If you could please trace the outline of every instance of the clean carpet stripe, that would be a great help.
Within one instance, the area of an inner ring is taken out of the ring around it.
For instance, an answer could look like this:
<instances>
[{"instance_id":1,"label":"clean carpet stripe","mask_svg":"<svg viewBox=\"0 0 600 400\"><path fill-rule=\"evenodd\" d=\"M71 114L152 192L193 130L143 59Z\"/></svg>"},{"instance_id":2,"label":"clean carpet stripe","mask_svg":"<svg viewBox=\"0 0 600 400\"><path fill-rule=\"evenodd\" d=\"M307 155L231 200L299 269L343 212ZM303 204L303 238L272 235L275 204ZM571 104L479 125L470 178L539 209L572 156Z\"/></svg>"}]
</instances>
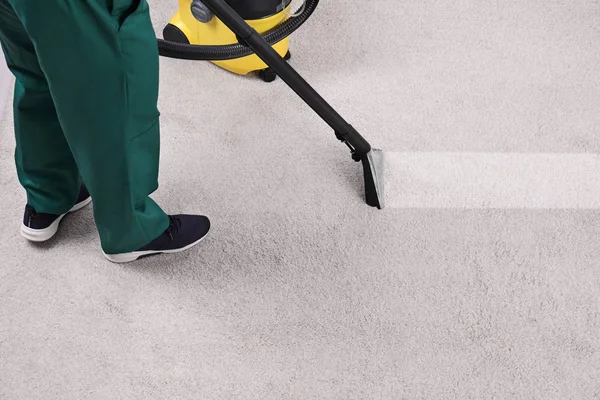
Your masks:
<instances>
[{"instance_id":1,"label":"clean carpet stripe","mask_svg":"<svg viewBox=\"0 0 600 400\"><path fill-rule=\"evenodd\" d=\"M386 157L386 168L385 179L387 208L475 208L566 209L593 209L600 208L600 156L596 154L499 153L445 153L441 152L421 153L387 152Z\"/></svg>"}]
</instances>

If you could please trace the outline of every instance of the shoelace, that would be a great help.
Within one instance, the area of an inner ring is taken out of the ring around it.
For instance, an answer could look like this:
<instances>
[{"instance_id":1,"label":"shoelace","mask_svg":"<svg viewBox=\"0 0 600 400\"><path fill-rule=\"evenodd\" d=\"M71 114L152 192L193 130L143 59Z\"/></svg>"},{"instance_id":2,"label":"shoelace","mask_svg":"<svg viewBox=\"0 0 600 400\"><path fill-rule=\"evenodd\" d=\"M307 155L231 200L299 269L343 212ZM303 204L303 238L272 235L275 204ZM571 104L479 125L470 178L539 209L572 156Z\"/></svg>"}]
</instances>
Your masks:
<instances>
[{"instance_id":1,"label":"shoelace","mask_svg":"<svg viewBox=\"0 0 600 400\"><path fill-rule=\"evenodd\" d=\"M181 222L179 218L176 218L171 216L169 217L170 223L167 232L172 240L174 240L173 235L173 231L174 231L179 234L179 229L181 225Z\"/></svg>"}]
</instances>

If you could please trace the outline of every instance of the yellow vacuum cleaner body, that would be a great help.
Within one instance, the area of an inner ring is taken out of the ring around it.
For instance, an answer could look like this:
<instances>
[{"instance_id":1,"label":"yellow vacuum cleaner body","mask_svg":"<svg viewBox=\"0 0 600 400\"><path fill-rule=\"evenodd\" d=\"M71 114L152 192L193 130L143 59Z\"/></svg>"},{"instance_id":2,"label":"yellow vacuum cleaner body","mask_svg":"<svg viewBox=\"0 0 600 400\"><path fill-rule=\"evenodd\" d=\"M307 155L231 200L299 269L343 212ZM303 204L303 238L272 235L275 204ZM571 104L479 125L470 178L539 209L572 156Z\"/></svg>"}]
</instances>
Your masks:
<instances>
[{"instance_id":1,"label":"yellow vacuum cleaner body","mask_svg":"<svg viewBox=\"0 0 600 400\"><path fill-rule=\"evenodd\" d=\"M223 48L228 45L241 45L236 35L199 0L179 0L179 8L163 31L164 40L172 42L212 49ZM228 0L229 5L243 18L245 22L259 33L264 34L285 23L287 19L291 18L290 9L291 0ZM210 59L209 55L206 58L219 67L239 75L245 75L258 70L265 81L271 81L275 79L276 75L255 53L240 57L230 58L225 56L221 57L227 59ZM282 57L289 59L289 37L285 37L271 46Z\"/></svg>"}]
</instances>

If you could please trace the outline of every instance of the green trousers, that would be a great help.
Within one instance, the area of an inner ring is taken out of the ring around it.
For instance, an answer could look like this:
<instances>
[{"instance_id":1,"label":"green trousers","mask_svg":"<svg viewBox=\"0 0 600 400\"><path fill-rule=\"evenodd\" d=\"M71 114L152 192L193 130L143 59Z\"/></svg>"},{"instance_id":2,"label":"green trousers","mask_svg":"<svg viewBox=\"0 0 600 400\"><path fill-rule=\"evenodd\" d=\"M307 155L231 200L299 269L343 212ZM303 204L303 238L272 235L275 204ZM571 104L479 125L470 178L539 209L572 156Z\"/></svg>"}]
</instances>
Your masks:
<instances>
[{"instance_id":1,"label":"green trousers","mask_svg":"<svg viewBox=\"0 0 600 400\"><path fill-rule=\"evenodd\" d=\"M162 234L169 224L168 215L148 196L158 188L160 142L159 138L158 83L159 59L155 33L152 27L147 0L0 0L0 42L9 67L16 78L14 97L14 125L16 137L15 161L19 180L26 192L28 203L41 213L64 214L74 205L83 179L92 197L94 216L104 253L112 254L136 250Z\"/></svg>"}]
</instances>

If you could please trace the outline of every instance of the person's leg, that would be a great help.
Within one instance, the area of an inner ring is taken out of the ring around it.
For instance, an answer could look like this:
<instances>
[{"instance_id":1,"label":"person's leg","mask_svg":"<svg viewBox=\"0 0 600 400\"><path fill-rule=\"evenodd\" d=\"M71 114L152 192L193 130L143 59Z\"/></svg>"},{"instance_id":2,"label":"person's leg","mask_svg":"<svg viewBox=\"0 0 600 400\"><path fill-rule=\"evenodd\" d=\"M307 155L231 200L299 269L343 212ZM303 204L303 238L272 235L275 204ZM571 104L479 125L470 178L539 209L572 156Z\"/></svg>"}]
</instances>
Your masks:
<instances>
[{"instance_id":1,"label":"person's leg","mask_svg":"<svg viewBox=\"0 0 600 400\"><path fill-rule=\"evenodd\" d=\"M28 204L40 213L64 214L74 205L80 191L81 181L78 169L60 125L46 79L38 63L35 49L26 32L7 0L0 0L0 44L3 50L8 67L16 78L13 100L14 118L14 127L16 142L15 158L18 177L26 192Z\"/></svg>"},{"instance_id":2,"label":"person's leg","mask_svg":"<svg viewBox=\"0 0 600 400\"><path fill-rule=\"evenodd\" d=\"M8 0L21 21L33 45L40 68L47 80L50 94L64 134L84 180L94 201L94 213L104 253L111 254L129 252L139 249L161 235L169 227L169 218L149 196L158 186L159 150L159 113L157 108L158 86L158 50L146 0ZM44 143L32 142L28 152L23 152L23 160L47 150ZM74 162L66 183L61 183L69 188L70 196L76 191L77 181ZM62 165L46 166L39 168L42 176L55 168L62 175L66 169ZM42 126L19 126L23 136L34 135L30 132ZM12 59L27 55L16 43ZM59 123L55 121L44 132L50 129L58 132ZM53 150L61 139L49 138ZM66 204L60 204L54 211L62 211ZM50 176L49 181L55 183L59 180ZM2 20L4 37L7 31ZM22 65L16 65L16 70L23 69ZM26 123L31 124L29 115Z\"/></svg>"}]
</instances>

